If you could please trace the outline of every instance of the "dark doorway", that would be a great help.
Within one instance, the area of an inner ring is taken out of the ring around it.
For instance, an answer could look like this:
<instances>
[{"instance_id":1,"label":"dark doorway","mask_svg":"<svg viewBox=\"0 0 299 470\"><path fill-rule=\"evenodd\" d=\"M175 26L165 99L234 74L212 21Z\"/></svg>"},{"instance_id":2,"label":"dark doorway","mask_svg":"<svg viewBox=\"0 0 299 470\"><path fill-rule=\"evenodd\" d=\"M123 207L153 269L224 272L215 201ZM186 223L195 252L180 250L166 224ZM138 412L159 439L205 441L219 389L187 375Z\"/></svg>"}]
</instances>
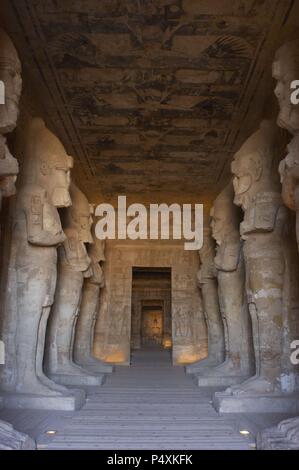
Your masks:
<instances>
[{"instance_id":1,"label":"dark doorway","mask_svg":"<svg viewBox=\"0 0 299 470\"><path fill-rule=\"evenodd\" d=\"M134 267L132 273L132 306L131 329L131 349L170 349L172 342L171 309L171 268L148 268Z\"/></svg>"}]
</instances>

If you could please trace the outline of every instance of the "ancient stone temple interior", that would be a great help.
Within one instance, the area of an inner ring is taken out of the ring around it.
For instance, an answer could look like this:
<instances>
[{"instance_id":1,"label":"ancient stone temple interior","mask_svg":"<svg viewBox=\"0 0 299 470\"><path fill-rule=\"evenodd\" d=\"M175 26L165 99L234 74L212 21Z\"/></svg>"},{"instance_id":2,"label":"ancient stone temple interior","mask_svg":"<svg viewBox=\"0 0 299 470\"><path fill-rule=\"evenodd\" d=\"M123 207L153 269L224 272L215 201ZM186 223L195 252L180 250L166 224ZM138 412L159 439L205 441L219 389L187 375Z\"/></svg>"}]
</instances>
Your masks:
<instances>
[{"instance_id":1,"label":"ancient stone temple interior","mask_svg":"<svg viewBox=\"0 0 299 470\"><path fill-rule=\"evenodd\" d=\"M0 283L0 448L17 450L106 449L282 450L299 449L299 139L299 0L2 0L0 7L0 198L1 204Z\"/></svg>"}]
</instances>

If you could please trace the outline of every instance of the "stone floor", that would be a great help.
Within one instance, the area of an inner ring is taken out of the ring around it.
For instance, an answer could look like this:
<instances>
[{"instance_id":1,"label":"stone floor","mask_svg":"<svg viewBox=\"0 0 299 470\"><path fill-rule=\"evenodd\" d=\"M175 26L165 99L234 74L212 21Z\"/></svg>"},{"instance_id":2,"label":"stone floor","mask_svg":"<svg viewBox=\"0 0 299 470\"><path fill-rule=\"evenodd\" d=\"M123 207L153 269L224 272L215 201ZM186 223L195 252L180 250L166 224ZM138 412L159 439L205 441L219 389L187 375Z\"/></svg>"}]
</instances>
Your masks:
<instances>
[{"instance_id":1,"label":"stone floor","mask_svg":"<svg viewBox=\"0 0 299 470\"><path fill-rule=\"evenodd\" d=\"M8 420L19 430L27 433L36 439L39 449L196 449L253 449L255 445L255 436L258 430L278 422L286 415L252 415L248 416L242 415L219 416L211 405L211 389L199 389L189 376L185 375L183 367L172 367L169 351L147 350L132 353L132 367L117 367L115 373L108 376L105 385L101 388L90 388L87 403L79 412L64 412L0 410L0 419ZM242 429L250 430L250 434L246 436L239 434ZM52 435L48 435L46 431L57 431Z\"/></svg>"}]
</instances>

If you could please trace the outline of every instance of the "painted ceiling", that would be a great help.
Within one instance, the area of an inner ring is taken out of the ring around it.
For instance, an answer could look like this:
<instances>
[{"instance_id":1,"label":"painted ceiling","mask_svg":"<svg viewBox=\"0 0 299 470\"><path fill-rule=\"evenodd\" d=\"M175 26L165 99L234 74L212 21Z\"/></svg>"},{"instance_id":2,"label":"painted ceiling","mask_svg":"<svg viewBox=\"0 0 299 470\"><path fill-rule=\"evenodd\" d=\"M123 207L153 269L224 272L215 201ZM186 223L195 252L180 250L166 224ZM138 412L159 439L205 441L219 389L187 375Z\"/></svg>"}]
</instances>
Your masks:
<instances>
[{"instance_id":1,"label":"painted ceiling","mask_svg":"<svg viewBox=\"0 0 299 470\"><path fill-rule=\"evenodd\" d=\"M187 196L194 193L198 197L208 194L215 195L229 176L229 163L238 145L256 127L265 107L267 93L259 95L262 84L265 92L265 76L268 80L268 93L274 92L269 69L280 32L294 14L294 1L290 0L21 0L2 0L0 10L6 28L18 48L23 64L28 91L37 95L46 111L46 118L76 159L76 173L82 185L93 200L118 194L144 194L175 193Z\"/></svg>"}]
</instances>

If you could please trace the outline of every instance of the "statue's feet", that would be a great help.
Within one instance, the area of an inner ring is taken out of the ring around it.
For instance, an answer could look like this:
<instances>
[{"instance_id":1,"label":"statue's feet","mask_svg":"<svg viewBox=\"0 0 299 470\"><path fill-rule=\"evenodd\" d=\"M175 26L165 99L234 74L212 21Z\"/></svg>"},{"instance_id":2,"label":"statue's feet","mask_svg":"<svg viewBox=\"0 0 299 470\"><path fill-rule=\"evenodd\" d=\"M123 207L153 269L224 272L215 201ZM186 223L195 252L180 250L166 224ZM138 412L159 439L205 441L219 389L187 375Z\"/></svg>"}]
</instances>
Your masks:
<instances>
[{"instance_id":1,"label":"statue's feet","mask_svg":"<svg viewBox=\"0 0 299 470\"><path fill-rule=\"evenodd\" d=\"M87 358L86 363L84 363L84 365L89 366L106 366L111 367L110 365L100 360L96 359L92 357L88 357L90 358Z\"/></svg>"},{"instance_id":2,"label":"statue's feet","mask_svg":"<svg viewBox=\"0 0 299 470\"><path fill-rule=\"evenodd\" d=\"M254 376L241 384L229 387L226 391L234 395L249 394L253 394L274 393L280 390L276 381L270 381L264 377L258 376Z\"/></svg>"},{"instance_id":3,"label":"statue's feet","mask_svg":"<svg viewBox=\"0 0 299 470\"><path fill-rule=\"evenodd\" d=\"M209 357L207 358L203 359L200 361L195 362L197 363L190 364L187 366L186 367L188 373L200 373L200 371L208 368L215 367L220 364L214 359L216 358Z\"/></svg>"},{"instance_id":4,"label":"statue's feet","mask_svg":"<svg viewBox=\"0 0 299 470\"><path fill-rule=\"evenodd\" d=\"M45 385L51 389L62 393L68 392L69 394L69 390L65 387L62 385L57 384L57 383L50 379L43 373L39 376L39 380Z\"/></svg>"},{"instance_id":5,"label":"statue's feet","mask_svg":"<svg viewBox=\"0 0 299 470\"><path fill-rule=\"evenodd\" d=\"M232 385L228 387L225 391L226 393L235 394L235 391L237 394L241 387L245 387L247 383L252 381L258 378L258 377L255 373L255 375L246 380L240 384Z\"/></svg>"},{"instance_id":6,"label":"statue's feet","mask_svg":"<svg viewBox=\"0 0 299 470\"><path fill-rule=\"evenodd\" d=\"M105 372L109 373L113 371L113 366L110 364L106 363L91 356L87 358L86 362L79 364L80 366L88 371L90 371L96 373L105 373Z\"/></svg>"},{"instance_id":7,"label":"statue's feet","mask_svg":"<svg viewBox=\"0 0 299 470\"><path fill-rule=\"evenodd\" d=\"M42 383L39 379L35 378L31 378L26 384L24 384L17 386L17 391L18 393L34 395L38 395L52 397L58 397L63 395L60 391L54 390L48 387Z\"/></svg>"},{"instance_id":8,"label":"statue's feet","mask_svg":"<svg viewBox=\"0 0 299 470\"><path fill-rule=\"evenodd\" d=\"M233 362L229 359L228 359L219 365L211 368L206 368L202 371L200 375L207 377L225 377L238 376L242 375L239 368L237 368Z\"/></svg>"},{"instance_id":9,"label":"statue's feet","mask_svg":"<svg viewBox=\"0 0 299 470\"><path fill-rule=\"evenodd\" d=\"M89 372L80 366L75 364L71 362L67 363L69 364L65 364L58 369L52 374L55 375L62 375L81 376L89 376L94 375L90 372Z\"/></svg>"}]
</instances>

